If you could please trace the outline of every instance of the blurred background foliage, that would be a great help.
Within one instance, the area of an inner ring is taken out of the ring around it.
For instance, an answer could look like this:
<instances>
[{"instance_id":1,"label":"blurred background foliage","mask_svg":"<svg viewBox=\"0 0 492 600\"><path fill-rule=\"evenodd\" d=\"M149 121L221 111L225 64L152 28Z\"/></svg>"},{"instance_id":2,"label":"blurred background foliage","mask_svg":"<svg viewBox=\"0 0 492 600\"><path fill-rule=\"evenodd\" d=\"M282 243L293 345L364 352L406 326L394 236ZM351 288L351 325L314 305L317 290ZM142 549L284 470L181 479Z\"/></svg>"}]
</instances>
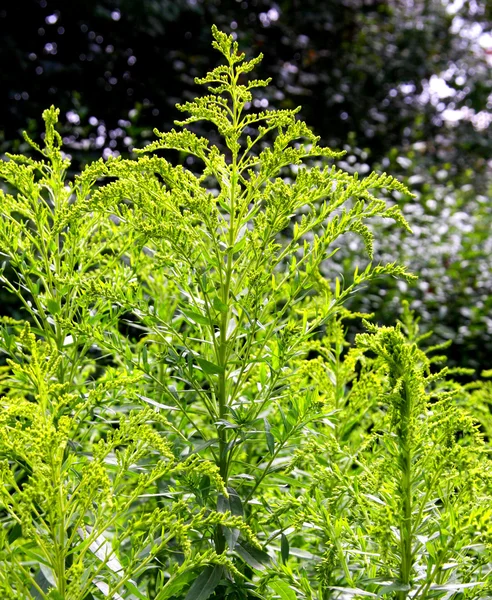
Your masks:
<instances>
[{"instance_id":1,"label":"blurred background foliage","mask_svg":"<svg viewBox=\"0 0 492 600\"><path fill-rule=\"evenodd\" d=\"M65 146L76 168L103 155L128 154L152 137L152 127L167 131L178 116L174 103L193 98L198 91L192 80L213 67L219 58L210 46L212 22L227 32L235 32L241 45L252 54L265 53L256 76L273 78L265 97L254 99L257 107L291 108L302 104L301 115L330 147L349 150L339 166L363 175L372 169L389 172L404 181L418 195L401 206L415 233L407 237L383 223L377 225L375 261L401 259L421 277L415 285L384 281L354 297L353 308L375 311L379 323L392 324L400 313L400 299L405 296L421 316L423 327L434 329L437 341L452 339L451 362L478 368L489 368L492 351L492 208L491 189L492 153L492 4L486 0L200 0L117 0L73 2L58 0L19 0L0 5L2 87L0 91L0 151L29 152L19 134L24 128L35 137L42 110L54 103L60 110ZM326 273L342 272L348 277L359 254L356 239L349 238ZM2 292L0 312L15 314L18 307Z\"/></svg>"}]
</instances>

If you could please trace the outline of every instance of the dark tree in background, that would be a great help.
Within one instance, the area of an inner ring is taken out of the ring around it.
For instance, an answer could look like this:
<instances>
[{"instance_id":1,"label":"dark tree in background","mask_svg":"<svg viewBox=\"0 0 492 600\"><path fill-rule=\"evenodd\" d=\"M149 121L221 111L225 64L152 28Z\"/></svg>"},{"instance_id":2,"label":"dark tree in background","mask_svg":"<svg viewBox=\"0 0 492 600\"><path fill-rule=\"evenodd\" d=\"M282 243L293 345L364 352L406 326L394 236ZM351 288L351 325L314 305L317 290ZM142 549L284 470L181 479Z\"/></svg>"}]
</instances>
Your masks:
<instances>
[{"instance_id":1,"label":"dark tree in background","mask_svg":"<svg viewBox=\"0 0 492 600\"><path fill-rule=\"evenodd\" d=\"M351 147L344 166L364 173L371 168L391 171L417 191L418 198L405 209L417 232L413 248L389 231L386 237L389 247L398 247L422 278L420 284L408 291L390 288L385 298L376 289L368 290L363 308L376 309L380 321L394 319L399 294L407 293L415 307L442 338L455 338L457 351L468 364L485 364L492 336L492 279L488 228L492 220L488 190L490 183L492 100L492 4L486 0L305 0L109 0L103 1L23 0L1 4L0 17L2 84L0 94L0 148L4 151L26 150L19 135L23 128L35 135L42 110L53 103L61 109L66 151L74 158L74 169L90 160L113 153L125 154L152 138L152 129L169 130L178 114L174 103L196 96L193 79L216 65L217 57L210 46L212 22L228 32L235 31L242 46L252 54L265 53L258 77L273 77L262 106L284 108L302 104L302 117L321 134L323 142L336 148Z\"/></svg>"},{"instance_id":2,"label":"dark tree in background","mask_svg":"<svg viewBox=\"0 0 492 600\"><path fill-rule=\"evenodd\" d=\"M22 0L6 4L0 13L2 56L1 126L6 149L32 119L38 120L41 111L53 102L62 109L70 133L77 124L76 139L68 142L74 155L84 162L88 144L98 156L104 147L125 151L153 126L170 127L175 116L174 104L186 94L194 95L193 80L218 59L210 48L210 27L213 22L227 31L235 30L243 46L265 53L261 75L272 76L271 102L278 106L302 103L304 116L317 127L326 141L340 147L352 131L359 146L369 147L374 161L386 156L392 147L402 147L419 139L439 145L445 111L456 111L463 107L473 112L479 127L485 129L487 116L475 116L487 110L492 83L486 48L480 46L477 27L490 31L485 1L447 3L441 0L317 0L273 2L262 0L225 1L215 0L127 0L70 2L51 0ZM456 157L475 153L484 160L491 158L491 143L464 118L455 129ZM450 95L435 100L436 93L428 82L442 73ZM131 144L126 134L130 131L134 138Z\"/></svg>"}]
</instances>

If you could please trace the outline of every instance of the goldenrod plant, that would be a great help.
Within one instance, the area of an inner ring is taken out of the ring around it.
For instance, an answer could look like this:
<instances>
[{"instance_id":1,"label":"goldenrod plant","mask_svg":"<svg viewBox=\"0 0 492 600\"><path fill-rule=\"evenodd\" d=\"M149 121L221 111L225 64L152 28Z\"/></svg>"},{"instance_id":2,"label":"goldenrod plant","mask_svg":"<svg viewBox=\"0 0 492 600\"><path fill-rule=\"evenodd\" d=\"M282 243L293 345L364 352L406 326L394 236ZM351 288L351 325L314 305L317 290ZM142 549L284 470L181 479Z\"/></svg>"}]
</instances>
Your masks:
<instances>
[{"instance_id":1,"label":"goldenrod plant","mask_svg":"<svg viewBox=\"0 0 492 600\"><path fill-rule=\"evenodd\" d=\"M488 457L473 421L454 406L452 395L439 392L432 402L424 390L433 380L426 357L405 339L401 329L374 329L351 347L344 330L351 317L343 303L369 281L390 276L413 279L401 264L372 265L373 237L367 223L374 217L389 219L409 229L397 205L377 197L378 190L410 192L390 175L373 173L362 180L332 165L343 154L325 147L294 110L251 111L253 100L268 81L247 78L262 56L247 61L232 37L213 28L214 44L223 62L196 83L207 85L207 94L177 107L189 116L137 153L137 158L97 160L72 179L57 129L58 110L51 108L43 113L46 129L42 146L25 136L41 159L9 155L0 168L5 187L1 194L0 251L5 259L0 280L24 305L25 321L3 318L0 339L5 365L1 367L0 468L0 590L9 598L198 600L254 597L293 600L298 595L346 598L359 583L370 596L385 587L370 578L387 577L397 596L427 598L449 583L466 591L487 573L490 557L485 516ZM346 233L363 237L368 257L365 267L354 266L351 280L321 274L321 264L336 253ZM298 534L300 519L312 513L311 521L320 537ZM199 120L217 129L208 140L189 129ZM451 567L443 558L452 539L461 560ZM425 574L418 544L424 547L436 566ZM366 557L354 566L349 558L353 546ZM337 550L318 560L321 542ZM309 559L300 579L296 564ZM335 555L340 562L330 571L326 565Z\"/></svg>"},{"instance_id":2,"label":"goldenrod plant","mask_svg":"<svg viewBox=\"0 0 492 600\"><path fill-rule=\"evenodd\" d=\"M433 354L439 347L422 350L419 346L418 326L407 306L404 311L404 322L394 327L379 327L366 322L368 333L357 335L356 346L374 357L373 373L379 373L380 389L375 389L362 372L357 378L384 412L371 410L380 416L372 432L358 439L358 446L338 443L333 434L315 435L298 454L297 466L316 460L315 475L309 482L309 487L291 504L297 512L293 525L312 540L313 565L310 582L285 569L293 585L305 597L378 597L402 600L409 598L489 598L492 591L492 529L490 520L492 504L492 471L488 448L477 420L461 406L458 398L467 394L461 385L450 379L448 369L432 369L444 357Z\"/></svg>"}]
</instances>

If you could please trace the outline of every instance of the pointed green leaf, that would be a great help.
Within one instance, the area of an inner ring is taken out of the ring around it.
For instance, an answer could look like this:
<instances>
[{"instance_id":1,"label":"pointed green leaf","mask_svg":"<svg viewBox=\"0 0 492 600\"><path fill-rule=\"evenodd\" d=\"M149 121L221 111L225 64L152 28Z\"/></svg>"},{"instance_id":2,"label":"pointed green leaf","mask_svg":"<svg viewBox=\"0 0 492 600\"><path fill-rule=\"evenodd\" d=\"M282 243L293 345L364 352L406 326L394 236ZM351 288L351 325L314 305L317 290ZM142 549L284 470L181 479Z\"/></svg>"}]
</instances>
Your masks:
<instances>
[{"instance_id":1,"label":"pointed green leaf","mask_svg":"<svg viewBox=\"0 0 492 600\"><path fill-rule=\"evenodd\" d=\"M201 494L203 503L204 502L205 503L209 495L210 491L210 477L207 475L203 475L200 481L199 487Z\"/></svg>"},{"instance_id":2,"label":"pointed green leaf","mask_svg":"<svg viewBox=\"0 0 492 600\"><path fill-rule=\"evenodd\" d=\"M59 314L59 313L61 309L59 304L56 300L52 299L48 299L46 302L47 307L50 313L53 315Z\"/></svg>"},{"instance_id":3,"label":"pointed green leaf","mask_svg":"<svg viewBox=\"0 0 492 600\"><path fill-rule=\"evenodd\" d=\"M148 367L148 353L147 346L144 344L142 348L142 361L144 366L147 367Z\"/></svg>"},{"instance_id":4,"label":"pointed green leaf","mask_svg":"<svg viewBox=\"0 0 492 600\"><path fill-rule=\"evenodd\" d=\"M265 433L267 445L270 453L272 456L274 453L275 447L275 443L273 434L271 432L271 428L269 423L266 417L264 419Z\"/></svg>"},{"instance_id":5,"label":"pointed green leaf","mask_svg":"<svg viewBox=\"0 0 492 600\"><path fill-rule=\"evenodd\" d=\"M244 562L253 568L259 570L263 570L270 561L270 557L265 551L257 549L247 542L242 540L241 543L236 545L235 552L241 557Z\"/></svg>"},{"instance_id":6,"label":"pointed green leaf","mask_svg":"<svg viewBox=\"0 0 492 600\"><path fill-rule=\"evenodd\" d=\"M180 410L179 409L175 407L168 405L163 404L156 401L143 395L137 394L137 397L147 403L163 410L176 411Z\"/></svg>"},{"instance_id":7,"label":"pointed green leaf","mask_svg":"<svg viewBox=\"0 0 492 600\"><path fill-rule=\"evenodd\" d=\"M160 590L154 600L166 600L174 596L180 596L183 588L188 583L193 579L193 573L190 571L184 571L178 575L174 575Z\"/></svg>"},{"instance_id":8,"label":"pointed green leaf","mask_svg":"<svg viewBox=\"0 0 492 600\"><path fill-rule=\"evenodd\" d=\"M125 586L134 596L140 600L147 600L148 597L138 589L137 585L133 581L129 580L125 583Z\"/></svg>"},{"instance_id":9,"label":"pointed green leaf","mask_svg":"<svg viewBox=\"0 0 492 600\"><path fill-rule=\"evenodd\" d=\"M198 364L206 374L213 375L219 375L224 373L224 368L213 363L207 360L197 357L194 358Z\"/></svg>"},{"instance_id":10,"label":"pointed green leaf","mask_svg":"<svg viewBox=\"0 0 492 600\"><path fill-rule=\"evenodd\" d=\"M281 534L281 556L284 563L286 563L288 560L290 552L290 544L289 546L288 538L283 534Z\"/></svg>"},{"instance_id":11,"label":"pointed green leaf","mask_svg":"<svg viewBox=\"0 0 492 600\"><path fill-rule=\"evenodd\" d=\"M228 306L217 297L215 297L212 303L214 308L218 311L222 313L227 313L228 309Z\"/></svg>"},{"instance_id":12,"label":"pointed green leaf","mask_svg":"<svg viewBox=\"0 0 492 600\"><path fill-rule=\"evenodd\" d=\"M244 516L244 512L242 502L237 492L234 488L228 486L227 490L229 494L229 504L230 510L232 515L239 516Z\"/></svg>"},{"instance_id":13,"label":"pointed green leaf","mask_svg":"<svg viewBox=\"0 0 492 600\"><path fill-rule=\"evenodd\" d=\"M208 317L199 313L186 309L182 309L182 311L183 315L196 324L199 324L207 326L211 325L211 323Z\"/></svg>"},{"instance_id":14,"label":"pointed green leaf","mask_svg":"<svg viewBox=\"0 0 492 600\"><path fill-rule=\"evenodd\" d=\"M352 588L337 586L328 586L327 589L343 592L345 594L349 596L357 596L355 595L371 597L377 598L376 594L357 588Z\"/></svg>"},{"instance_id":15,"label":"pointed green leaf","mask_svg":"<svg viewBox=\"0 0 492 600\"><path fill-rule=\"evenodd\" d=\"M227 542L229 548L232 552L234 550L238 539L239 539L240 532L238 529L229 527L221 526L223 534Z\"/></svg>"},{"instance_id":16,"label":"pointed green leaf","mask_svg":"<svg viewBox=\"0 0 492 600\"><path fill-rule=\"evenodd\" d=\"M184 600L207 600L219 583L223 574L223 567L219 565L212 566L210 565L204 569L191 586Z\"/></svg>"},{"instance_id":17,"label":"pointed green leaf","mask_svg":"<svg viewBox=\"0 0 492 600\"><path fill-rule=\"evenodd\" d=\"M282 580L275 580L268 583L269 587L277 594L280 596L281 600L297 600L296 592L290 587L288 583Z\"/></svg>"},{"instance_id":18,"label":"pointed green leaf","mask_svg":"<svg viewBox=\"0 0 492 600\"><path fill-rule=\"evenodd\" d=\"M400 592L398 591L406 592L410 591L411 587L407 584L395 582L390 584L383 586L379 591L377 595L382 596L391 592Z\"/></svg>"},{"instance_id":19,"label":"pointed green leaf","mask_svg":"<svg viewBox=\"0 0 492 600\"><path fill-rule=\"evenodd\" d=\"M20 524L15 524L10 530L8 534L8 540L9 544L13 544L17 539L22 538L22 528Z\"/></svg>"}]
</instances>

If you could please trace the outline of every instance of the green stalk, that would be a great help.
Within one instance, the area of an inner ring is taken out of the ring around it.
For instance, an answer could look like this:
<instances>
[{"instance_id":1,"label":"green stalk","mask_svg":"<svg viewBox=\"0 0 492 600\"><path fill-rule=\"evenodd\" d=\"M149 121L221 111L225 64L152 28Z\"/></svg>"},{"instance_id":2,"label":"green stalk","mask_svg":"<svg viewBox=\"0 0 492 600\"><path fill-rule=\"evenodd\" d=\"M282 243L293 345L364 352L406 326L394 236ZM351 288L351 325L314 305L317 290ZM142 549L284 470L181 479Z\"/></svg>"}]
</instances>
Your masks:
<instances>
[{"instance_id":1,"label":"green stalk","mask_svg":"<svg viewBox=\"0 0 492 600\"><path fill-rule=\"evenodd\" d=\"M402 391L402 405L400 413L401 423L399 434L399 440L400 446L398 458L401 470L400 491L400 495L402 506L402 516L400 526L400 546L401 552L400 575L400 582L410 587L411 578L413 566L413 555L412 548L413 544L412 525L412 513L413 509L412 494L412 455L411 442L412 394L407 381L405 380ZM408 596L408 590L396 592L398 600L405 600Z\"/></svg>"},{"instance_id":2,"label":"green stalk","mask_svg":"<svg viewBox=\"0 0 492 600\"><path fill-rule=\"evenodd\" d=\"M233 248L235 239L234 224L236 187L237 181L237 150L232 152L230 202L229 223L227 257L226 272L222 289L222 301L227 307L221 318L219 338L220 340L218 361L222 371L218 379L218 391L217 395L220 420L226 419L227 413L227 364L228 360L227 345L227 334L230 312L229 307L230 293L233 265ZM227 487L229 464L227 430L223 425L219 425L217 431L219 442L219 448L218 465L220 474ZM225 552L226 542L221 525L218 525L215 534L216 553L221 554ZM237 100L235 94L232 94L233 111L232 111L234 131L237 130L238 119ZM235 84L237 80L232 63L230 64L231 74L231 81Z\"/></svg>"}]
</instances>

